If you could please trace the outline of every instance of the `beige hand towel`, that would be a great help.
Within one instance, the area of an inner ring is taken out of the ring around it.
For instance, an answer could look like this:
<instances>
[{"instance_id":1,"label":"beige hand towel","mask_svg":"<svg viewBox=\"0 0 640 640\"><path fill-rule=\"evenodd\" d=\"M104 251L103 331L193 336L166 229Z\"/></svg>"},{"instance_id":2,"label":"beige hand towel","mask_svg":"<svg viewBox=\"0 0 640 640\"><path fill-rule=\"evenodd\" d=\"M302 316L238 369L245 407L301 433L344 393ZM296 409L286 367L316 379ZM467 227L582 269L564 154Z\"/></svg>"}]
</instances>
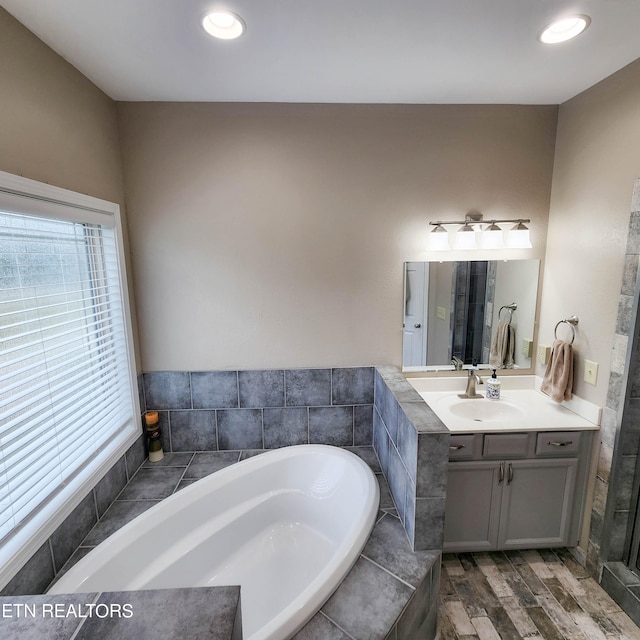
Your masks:
<instances>
[{"instance_id":1,"label":"beige hand towel","mask_svg":"<svg viewBox=\"0 0 640 640\"><path fill-rule=\"evenodd\" d=\"M570 400L572 396L573 376L573 352L571 344L560 340L555 340L553 344L552 353L545 372L541 386L541 391L559 403L565 400Z\"/></svg>"},{"instance_id":2,"label":"beige hand towel","mask_svg":"<svg viewBox=\"0 0 640 640\"><path fill-rule=\"evenodd\" d=\"M515 330L511 324L506 322L500 321L493 337L490 353L489 362L490 366L497 369L508 368L513 368L515 360Z\"/></svg>"}]
</instances>

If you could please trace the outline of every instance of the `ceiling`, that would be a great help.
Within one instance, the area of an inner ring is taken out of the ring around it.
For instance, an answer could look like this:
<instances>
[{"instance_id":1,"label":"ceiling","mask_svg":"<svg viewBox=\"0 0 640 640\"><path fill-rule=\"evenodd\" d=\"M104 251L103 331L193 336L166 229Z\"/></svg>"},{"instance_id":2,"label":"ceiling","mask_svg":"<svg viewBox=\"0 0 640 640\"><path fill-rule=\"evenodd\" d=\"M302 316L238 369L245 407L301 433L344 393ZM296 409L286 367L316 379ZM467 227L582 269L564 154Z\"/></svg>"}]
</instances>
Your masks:
<instances>
[{"instance_id":1,"label":"ceiling","mask_svg":"<svg viewBox=\"0 0 640 640\"><path fill-rule=\"evenodd\" d=\"M126 101L196 101L358 103L484 103L559 104L640 57L640 1L627 0L227 0L223 5L243 17L248 31L236 41L217 41L206 35L199 22L208 9L222 6L215 0L0 0L0 5L114 99ZM547 23L569 13L584 13L593 19L589 29L573 41L555 46L539 44L536 36Z\"/></svg>"}]
</instances>

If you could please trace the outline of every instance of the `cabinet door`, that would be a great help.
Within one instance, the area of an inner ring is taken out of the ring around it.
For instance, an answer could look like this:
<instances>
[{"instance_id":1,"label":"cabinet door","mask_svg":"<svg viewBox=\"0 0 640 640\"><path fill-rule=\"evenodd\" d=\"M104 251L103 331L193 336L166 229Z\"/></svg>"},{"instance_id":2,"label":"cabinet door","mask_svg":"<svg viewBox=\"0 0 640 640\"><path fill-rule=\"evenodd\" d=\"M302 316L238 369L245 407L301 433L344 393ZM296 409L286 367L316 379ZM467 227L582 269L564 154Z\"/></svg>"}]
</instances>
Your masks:
<instances>
[{"instance_id":1,"label":"cabinet door","mask_svg":"<svg viewBox=\"0 0 640 640\"><path fill-rule=\"evenodd\" d=\"M448 473L444 528L444 549L448 551L470 551L495 549L498 537L498 526L500 511L500 497L504 472L504 462L481 462L455 462L449 464Z\"/></svg>"},{"instance_id":2,"label":"cabinet door","mask_svg":"<svg viewBox=\"0 0 640 640\"><path fill-rule=\"evenodd\" d=\"M527 460L506 462L505 479L502 497L500 526L498 544L499 548L518 548L552 546L569 546L576 543L569 540L578 459L557 459L555 460Z\"/></svg>"}]
</instances>

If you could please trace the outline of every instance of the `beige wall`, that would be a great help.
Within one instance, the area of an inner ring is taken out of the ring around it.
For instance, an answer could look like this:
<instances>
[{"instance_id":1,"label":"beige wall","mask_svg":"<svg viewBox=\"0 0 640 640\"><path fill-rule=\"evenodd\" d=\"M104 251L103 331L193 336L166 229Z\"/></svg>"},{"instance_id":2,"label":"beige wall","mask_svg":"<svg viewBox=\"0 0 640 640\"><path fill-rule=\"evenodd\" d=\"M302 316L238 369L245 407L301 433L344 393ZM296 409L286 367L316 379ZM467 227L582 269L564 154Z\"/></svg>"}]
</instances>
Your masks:
<instances>
[{"instance_id":1,"label":"beige wall","mask_svg":"<svg viewBox=\"0 0 640 640\"><path fill-rule=\"evenodd\" d=\"M0 169L8 172L109 200L120 204L124 202L115 106L113 101L0 7L0 92Z\"/></svg>"},{"instance_id":2,"label":"beige wall","mask_svg":"<svg viewBox=\"0 0 640 640\"><path fill-rule=\"evenodd\" d=\"M115 103L72 66L55 53L0 7L0 165L0 170L118 203L121 207L122 219L126 243L126 227L123 187Z\"/></svg>"},{"instance_id":3,"label":"beige wall","mask_svg":"<svg viewBox=\"0 0 640 640\"><path fill-rule=\"evenodd\" d=\"M624 259L633 183L640 174L640 59L560 107L553 180L539 338L541 343L552 344L556 321L573 314L580 316L575 343L576 361L574 392L579 396L601 406L605 404L619 296L624 266ZM583 380L585 358L599 363L597 386L586 384ZM565 331L563 337L571 334Z\"/></svg>"},{"instance_id":4,"label":"beige wall","mask_svg":"<svg viewBox=\"0 0 640 640\"><path fill-rule=\"evenodd\" d=\"M119 103L118 108L138 311L143 370L205 369L359 365L401 362L402 262L430 258L425 250L429 219L457 219L473 208L498 217L531 216L536 258L544 255L557 108L517 106L403 106L134 103Z\"/></svg>"}]
</instances>

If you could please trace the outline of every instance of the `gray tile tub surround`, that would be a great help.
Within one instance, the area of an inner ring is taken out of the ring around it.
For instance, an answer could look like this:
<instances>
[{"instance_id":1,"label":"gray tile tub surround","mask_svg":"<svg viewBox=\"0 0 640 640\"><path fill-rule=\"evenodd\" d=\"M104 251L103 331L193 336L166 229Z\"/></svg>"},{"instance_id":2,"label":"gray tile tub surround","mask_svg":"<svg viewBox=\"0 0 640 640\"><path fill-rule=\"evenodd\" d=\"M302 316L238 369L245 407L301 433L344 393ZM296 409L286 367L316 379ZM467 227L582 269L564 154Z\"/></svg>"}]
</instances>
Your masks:
<instances>
[{"instance_id":1,"label":"gray tile tub surround","mask_svg":"<svg viewBox=\"0 0 640 640\"><path fill-rule=\"evenodd\" d=\"M400 518L404 525L406 533L414 550L442 549L450 432L395 367L377 367L375 374L375 391L373 429L373 444L388 482Z\"/></svg>"},{"instance_id":2,"label":"gray tile tub surround","mask_svg":"<svg viewBox=\"0 0 640 640\"><path fill-rule=\"evenodd\" d=\"M164 451L203 451L274 448L307 443L321 443L339 446L364 446L372 444L374 367L352 367L346 368L179 372L147 372L142 375L142 394L146 409L159 411Z\"/></svg>"},{"instance_id":3,"label":"gray tile tub surround","mask_svg":"<svg viewBox=\"0 0 640 640\"><path fill-rule=\"evenodd\" d=\"M186 638L198 638L202 640L240 640L240 587L209 587L200 588L51 595L17 596L0 598L3 613L1 627L3 640L41 640L45 638L52 640L123 640L131 638L138 640L155 640L160 637L166 640L182 640Z\"/></svg>"},{"instance_id":4,"label":"gray tile tub surround","mask_svg":"<svg viewBox=\"0 0 640 640\"><path fill-rule=\"evenodd\" d=\"M377 523L346 584L340 587L329 603L297 634L297 640L342 638L349 639L401 638L430 640L435 637L435 606L438 590L440 552L412 552L401 522L397 517L390 491L373 447L347 447L365 461L376 475L380 486L380 503ZM204 476L251 456L261 454L261 450L168 453L160 463L146 462L83 541L63 569L61 574L109 535L138 515L159 502L157 494L175 491ZM355 614L359 597L370 599L372 578L376 586L375 604L364 618ZM156 473L154 485L148 483L146 474L151 471ZM175 485L178 474L182 479Z\"/></svg>"},{"instance_id":5,"label":"gray tile tub surround","mask_svg":"<svg viewBox=\"0 0 640 640\"><path fill-rule=\"evenodd\" d=\"M436 551L413 552L408 545L402 524L398 518L386 513L378 520L365 547L349 574L317 614L294 636L294 640L323 640L329 638L363 640L417 640L432 640L436 637L437 617L437 600L439 585L441 553Z\"/></svg>"}]
</instances>

